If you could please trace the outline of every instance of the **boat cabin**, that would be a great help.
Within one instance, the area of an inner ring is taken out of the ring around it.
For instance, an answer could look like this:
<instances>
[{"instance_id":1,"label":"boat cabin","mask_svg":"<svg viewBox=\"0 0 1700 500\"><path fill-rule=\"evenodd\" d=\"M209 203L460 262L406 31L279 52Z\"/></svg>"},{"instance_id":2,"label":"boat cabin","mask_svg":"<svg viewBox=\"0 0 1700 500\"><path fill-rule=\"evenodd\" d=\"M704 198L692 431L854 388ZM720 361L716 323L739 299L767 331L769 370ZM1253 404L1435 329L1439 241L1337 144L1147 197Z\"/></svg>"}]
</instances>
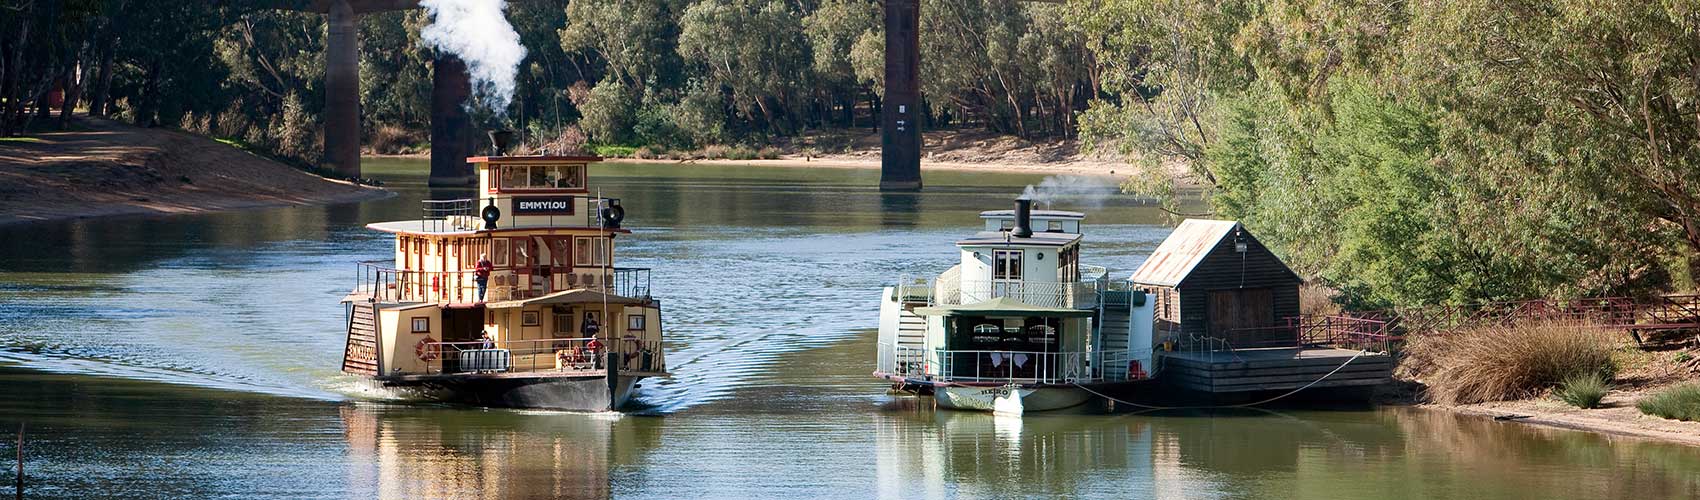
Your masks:
<instances>
[{"instance_id":1,"label":"boat cabin","mask_svg":"<svg viewBox=\"0 0 1700 500\"><path fill-rule=\"evenodd\" d=\"M350 338L344 371L377 376L424 376L463 373L570 372L603 370L609 353L618 353L627 371L663 372L659 302L650 297L648 269L617 267L614 258L617 239L631 232L621 227L625 212L618 199L601 198L592 192L587 177L589 164L601 160L593 156L470 157L479 183L474 198L423 201L421 218L370 224L368 228L395 234L394 260L360 263L360 283L348 298Z\"/></svg>"},{"instance_id":2,"label":"boat cabin","mask_svg":"<svg viewBox=\"0 0 1700 500\"><path fill-rule=\"evenodd\" d=\"M1231 348L1293 346L1298 341L1284 320L1299 316L1299 287L1303 280L1237 221L1187 219L1180 224L1130 278L1132 285L1150 295L1154 302L1154 328L1159 339L1186 343L1207 342L1226 343Z\"/></svg>"}]
</instances>

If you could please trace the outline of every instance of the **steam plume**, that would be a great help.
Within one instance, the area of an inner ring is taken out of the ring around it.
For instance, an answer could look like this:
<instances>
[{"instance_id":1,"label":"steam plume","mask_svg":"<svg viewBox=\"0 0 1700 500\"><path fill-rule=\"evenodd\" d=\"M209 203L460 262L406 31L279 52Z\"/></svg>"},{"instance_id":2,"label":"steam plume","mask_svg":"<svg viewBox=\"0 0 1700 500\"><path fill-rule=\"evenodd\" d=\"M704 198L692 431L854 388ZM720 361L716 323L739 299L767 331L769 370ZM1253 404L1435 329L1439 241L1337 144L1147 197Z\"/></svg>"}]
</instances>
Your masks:
<instances>
[{"instance_id":1,"label":"steam plume","mask_svg":"<svg viewBox=\"0 0 1700 500\"><path fill-rule=\"evenodd\" d=\"M432 16L432 22L421 30L421 38L427 45L456 55L466 63L471 78L474 97L498 115L504 113L513 96L518 66L526 54L526 50L519 42L519 36L504 16L506 0L420 0L419 4Z\"/></svg>"},{"instance_id":2,"label":"steam plume","mask_svg":"<svg viewBox=\"0 0 1700 500\"><path fill-rule=\"evenodd\" d=\"M1110 197L1120 192L1119 185L1112 180L1104 177L1077 175L1053 175L1045 178L1037 185L1027 185L1022 194L1047 208L1060 201L1072 205L1095 208L1100 206Z\"/></svg>"}]
</instances>

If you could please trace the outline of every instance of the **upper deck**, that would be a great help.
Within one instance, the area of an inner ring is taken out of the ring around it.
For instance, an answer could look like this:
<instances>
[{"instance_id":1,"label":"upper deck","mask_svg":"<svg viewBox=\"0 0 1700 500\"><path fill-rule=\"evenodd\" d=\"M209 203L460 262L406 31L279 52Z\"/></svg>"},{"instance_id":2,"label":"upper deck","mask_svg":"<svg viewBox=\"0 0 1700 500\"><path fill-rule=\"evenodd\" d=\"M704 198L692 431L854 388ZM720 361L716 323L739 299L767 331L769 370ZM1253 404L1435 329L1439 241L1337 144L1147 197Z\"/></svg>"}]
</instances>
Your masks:
<instances>
[{"instance_id":1,"label":"upper deck","mask_svg":"<svg viewBox=\"0 0 1700 500\"><path fill-rule=\"evenodd\" d=\"M369 228L393 233L429 235L473 234L478 232L505 229L568 228L594 228L618 231L624 212L618 200L594 195L588 182L588 165L603 159L595 156L504 156L468 158L468 162L474 164L478 181L478 189L474 197L455 199L422 201L422 216L416 220L389 221L369 224Z\"/></svg>"}]
</instances>

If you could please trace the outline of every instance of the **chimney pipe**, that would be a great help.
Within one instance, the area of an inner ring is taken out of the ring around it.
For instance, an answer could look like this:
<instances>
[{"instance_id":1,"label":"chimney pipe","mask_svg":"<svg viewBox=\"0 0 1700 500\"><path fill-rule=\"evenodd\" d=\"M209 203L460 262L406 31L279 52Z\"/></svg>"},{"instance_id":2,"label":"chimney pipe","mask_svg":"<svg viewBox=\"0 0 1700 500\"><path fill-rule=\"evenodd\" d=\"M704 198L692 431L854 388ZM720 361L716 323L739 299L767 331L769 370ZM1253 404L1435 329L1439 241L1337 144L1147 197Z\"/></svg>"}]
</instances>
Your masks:
<instances>
[{"instance_id":1,"label":"chimney pipe","mask_svg":"<svg viewBox=\"0 0 1700 500\"><path fill-rule=\"evenodd\" d=\"M1031 221L1031 214L1032 200L1025 196L1016 199L1016 208L1014 213L1015 219L1015 225L1011 232L1012 237L1024 238L1032 236Z\"/></svg>"},{"instance_id":2,"label":"chimney pipe","mask_svg":"<svg viewBox=\"0 0 1700 500\"><path fill-rule=\"evenodd\" d=\"M492 146L491 156L502 156L506 154L509 149L514 138L514 133L512 130L501 129L488 131Z\"/></svg>"}]
</instances>

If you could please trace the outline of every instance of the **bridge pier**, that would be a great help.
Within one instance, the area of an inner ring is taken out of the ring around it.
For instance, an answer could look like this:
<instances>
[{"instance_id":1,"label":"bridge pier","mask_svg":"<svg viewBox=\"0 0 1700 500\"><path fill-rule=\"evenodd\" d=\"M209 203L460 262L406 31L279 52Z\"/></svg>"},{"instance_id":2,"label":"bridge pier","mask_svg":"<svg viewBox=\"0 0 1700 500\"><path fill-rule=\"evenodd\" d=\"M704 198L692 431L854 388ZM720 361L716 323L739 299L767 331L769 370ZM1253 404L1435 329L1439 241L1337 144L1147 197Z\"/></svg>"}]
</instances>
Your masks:
<instances>
[{"instance_id":1,"label":"bridge pier","mask_svg":"<svg viewBox=\"0 0 1700 500\"><path fill-rule=\"evenodd\" d=\"M472 151L473 137L470 119L466 106L471 93L470 77L465 62L451 54L439 53L432 63L433 70L431 114L431 144L429 186L468 186L477 184L471 164L465 161Z\"/></svg>"},{"instance_id":2,"label":"bridge pier","mask_svg":"<svg viewBox=\"0 0 1700 500\"><path fill-rule=\"evenodd\" d=\"M341 177L356 178L361 177L360 154L361 141L358 56L358 17L348 0L332 0L327 11L328 36L326 41L325 106L323 117L324 137L323 165Z\"/></svg>"},{"instance_id":3,"label":"bridge pier","mask_svg":"<svg viewBox=\"0 0 1700 500\"><path fill-rule=\"evenodd\" d=\"M881 191L919 191L922 186L919 162L922 144L920 128L922 117L918 76L919 64L919 48L918 25L920 10L919 0L886 0L884 4L885 56L885 87L882 105L882 168L880 186Z\"/></svg>"}]
</instances>

